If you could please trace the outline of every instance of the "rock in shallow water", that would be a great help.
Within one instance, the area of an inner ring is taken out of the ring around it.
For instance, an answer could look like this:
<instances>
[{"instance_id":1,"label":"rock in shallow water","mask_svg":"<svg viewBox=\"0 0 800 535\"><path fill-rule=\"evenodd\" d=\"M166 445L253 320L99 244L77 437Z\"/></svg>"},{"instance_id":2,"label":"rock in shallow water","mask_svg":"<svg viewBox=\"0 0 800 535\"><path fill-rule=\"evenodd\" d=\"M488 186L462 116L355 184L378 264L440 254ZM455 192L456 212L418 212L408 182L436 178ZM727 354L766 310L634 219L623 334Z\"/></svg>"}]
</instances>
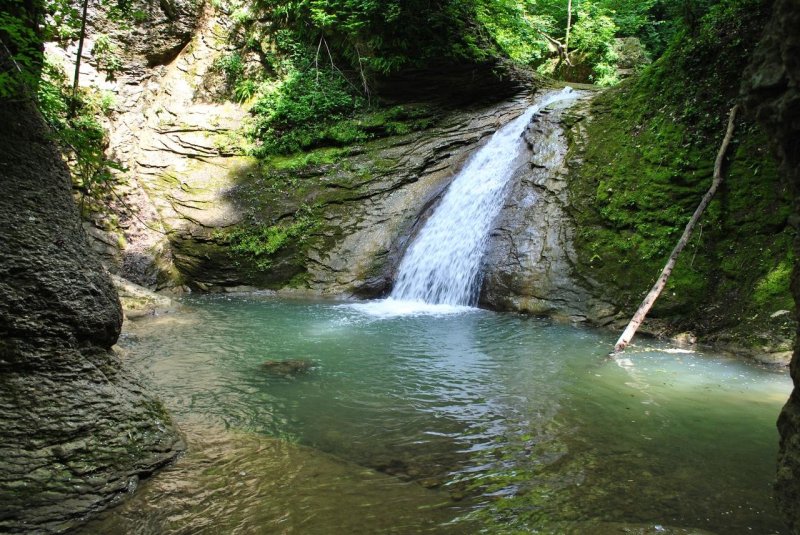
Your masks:
<instances>
[{"instance_id":1,"label":"rock in shallow water","mask_svg":"<svg viewBox=\"0 0 800 535\"><path fill-rule=\"evenodd\" d=\"M170 298L147 289L118 276L111 275L112 281L118 293L120 299L124 314L127 319L133 319L145 316L152 316L171 312L179 309L179 304Z\"/></svg>"},{"instance_id":2,"label":"rock in shallow water","mask_svg":"<svg viewBox=\"0 0 800 535\"><path fill-rule=\"evenodd\" d=\"M315 362L309 359L287 359L283 360L267 360L263 362L261 366L262 370L271 375L286 377L293 377L308 373L315 368Z\"/></svg>"}]
</instances>

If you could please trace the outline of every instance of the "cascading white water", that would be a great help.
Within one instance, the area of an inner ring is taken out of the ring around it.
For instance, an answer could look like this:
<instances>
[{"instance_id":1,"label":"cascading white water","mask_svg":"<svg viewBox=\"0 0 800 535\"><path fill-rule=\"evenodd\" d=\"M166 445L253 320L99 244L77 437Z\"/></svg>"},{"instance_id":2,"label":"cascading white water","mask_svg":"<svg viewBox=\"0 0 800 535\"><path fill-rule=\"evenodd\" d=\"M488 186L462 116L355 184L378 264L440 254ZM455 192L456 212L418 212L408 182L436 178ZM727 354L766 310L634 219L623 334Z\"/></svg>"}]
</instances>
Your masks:
<instances>
[{"instance_id":1,"label":"cascading white water","mask_svg":"<svg viewBox=\"0 0 800 535\"><path fill-rule=\"evenodd\" d=\"M561 91L546 94L520 116L508 123L495 133L486 145L473 155L463 169L454 179L439 205L423 227L401 261L390 301L413 301L431 304L474 306L477 301L480 278L480 265L492 223L502 207L506 185L518 167L523 145L522 134L534 115L547 106L557 101L577 98L571 87Z\"/></svg>"}]
</instances>

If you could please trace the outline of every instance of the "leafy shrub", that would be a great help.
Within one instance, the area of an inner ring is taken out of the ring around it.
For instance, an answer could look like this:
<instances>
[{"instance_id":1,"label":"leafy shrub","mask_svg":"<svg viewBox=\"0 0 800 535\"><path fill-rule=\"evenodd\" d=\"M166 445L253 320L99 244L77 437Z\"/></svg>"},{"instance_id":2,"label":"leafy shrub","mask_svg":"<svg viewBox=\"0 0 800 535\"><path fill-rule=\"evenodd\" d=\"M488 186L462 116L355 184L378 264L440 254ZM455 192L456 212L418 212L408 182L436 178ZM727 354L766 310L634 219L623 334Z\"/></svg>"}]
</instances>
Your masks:
<instances>
[{"instance_id":1,"label":"leafy shrub","mask_svg":"<svg viewBox=\"0 0 800 535\"><path fill-rule=\"evenodd\" d=\"M534 65L541 62L546 56L548 52L548 46L543 34L549 32L552 25L552 19L537 8L535 13L526 3L513 0L491 0L476 2L476 19L485 28L500 51L513 60L523 64Z\"/></svg>"},{"instance_id":2,"label":"leafy shrub","mask_svg":"<svg viewBox=\"0 0 800 535\"><path fill-rule=\"evenodd\" d=\"M234 89L234 97L239 103L248 101L257 95L260 87L260 84L255 80L245 78L237 83Z\"/></svg>"},{"instance_id":3,"label":"leafy shrub","mask_svg":"<svg viewBox=\"0 0 800 535\"><path fill-rule=\"evenodd\" d=\"M233 52L229 54L221 56L214 61L214 68L223 73L226 83L229 88L233 88L242 77L245 71L245 65L242 55L238 52Z\"/></svg>"},{"instance_id":4,"label":"leafy shrub","mask_svg":"<svg viewBox=\"0 0 800 535\"><path fill-rule=\"evenodd\" d=\"M599 85L612 85L618 81L616 75L616 64L617 56L613 49L614 38L617 30L617 26L612 19L609 12L594 3L588 1L581 4L577 14L577 19L572 29L572 37L571 44L579 53L581 62L590 65L592 69L590 80Z\"/></svg>"},{"instance_id":5,"label":"leafy shrub","mask_svg":"<svg viewBox=\"0 0 800 535\"><path fill-rule=\"evenodd\" d=\"M61 66L45 61L39 84L37 98L39 107L45 119L53 129L56 140L69 159L73 180L78 188L83 192L91 195L97 193L114 178L111 170L122 170L121 166L105 157L105 150L107 143L106 133L98 118L102 111L104 96L92 94L86 91L79 93L74 108L74 114L70 116L71 89Z\"/></svg>"},{"instance_id":6,"label":"leafy shrub","mask_svg":"<svg viewBox=\"0 0 800 535\"><path fill-rule=\"evenodd\" d=\"M98 70L106 73L107 80L114 80L116 72L122 68L122 60L119 55L119 49L106 34L99 34L96 39L92 51L97 63Z\"/></svg>"},{"instance_id":7,"label":"leafy shrub","mask_svg":"<svg viewBox=\"0 0 800 535\"><path fill-rule=\"evenodd\" d=\"M297 151L318 145L325 138L326 125L330 125L349 116L357 109L363 105L363 100L344 77L339 73L331 70L315 69L301 70L293 69L282 82L270 89L257 101L251 111L257 116L254 134L262 141L261 153L285 153ZM340 132L339 138L349 137Z\"/></svg>"},{"instance_id":8,"label":"leafy shrub","mask_svg":"<svg viewBox=\"0 0 800 535\"><path fill-rule=\"evenodd\" d=\"M16 97L37 86L42 57L40 47L40 38L33 29L33 24L29 22L21 1L12 1L12 7L18 12L2 10L0 16L0 98L9 98Z\"/></svg>"}]
</instances>

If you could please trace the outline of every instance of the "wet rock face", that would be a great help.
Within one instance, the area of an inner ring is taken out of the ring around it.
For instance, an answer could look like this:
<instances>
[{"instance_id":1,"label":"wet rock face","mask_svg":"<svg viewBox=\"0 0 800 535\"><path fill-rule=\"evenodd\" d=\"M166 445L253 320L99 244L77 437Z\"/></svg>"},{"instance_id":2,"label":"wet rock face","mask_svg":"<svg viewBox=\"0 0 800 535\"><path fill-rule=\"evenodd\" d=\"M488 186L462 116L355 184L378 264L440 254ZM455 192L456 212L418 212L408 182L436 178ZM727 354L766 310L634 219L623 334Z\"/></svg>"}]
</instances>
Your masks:
<instances>
[{"instance_id":1,"label":"wet rock face","mask_svg":"<svg viewBox=\"0 0 800 535\"><path fill-rule=\"evenodd\" d=\"M123 315L114 288L88 247L72 198L69 176L37 113L29 104L0 102L0 327L0 531L33 533L65 530L79 522L82 516L107 506L136 485L137 480L173 458L182 445L161 405L146 393L136 378L110 349L119 335Z\"/></svg>"},{"instance_id":2,"label":"wet rock face","mask_svg":"<svg viewBox=\"0 0 800 535\"><path fill-rule=\"evenodd\" d=\"M484 261L484 277L480 303L494 309L518 311L540 315L553 316L575 322L589 321L596 324L605 324L612 320L615 312L612 306L595 297L578 279L573 264L574 251L572 244L574 225L565 210L568 203L565 160L568 145L561 122L566 109L562 103L542 113L534 119L524 135L530 152L513 179L505 204L495 224Z\"/></svg>"},{"instance_id":3,"label":"wet rock face","mask_svg":"<svg viewBox=\"0 0 800 535\"><path fill-rule=\"evenodd\" d=\"M794 212L793 223L796 228L800 217L800 34L797 30L800 26L800 2L796 0L779 0L774 3L772 16L743 81L743 90L747 111L759 121L773 140L781 162L781 169L792 190L794 198ZM776 489L779 505L794 533L800 532L800 417L800 336L791 362L791 372L795 387L778 420L778 427L781 437ZM797 263L800 256L800 239L795 238L794 246L795 264L792 280L792 290L796 303L800 304L800 268Z\"/></svg>"},{"instance_id":4,"label":"wet rock face","mask_svg":"<svg viewBox=\"0 0 800 535\"><path fill-rule=\"evenodd\" d=\"M316 293L349 294L367 297L379 296L389 291L398 265L410 241L457 172L478 146L501 126L521 113L528 102L522 97L502 104L495 104L453 113L437 127L427 131L384 140L383 146L356 156L328 176L329 189L338 189L339 198L323 207L321 234L329 234L308 249L302 262L308 266L308 288Z\"/></svg>"},{"instance_id":5,"label":"wet rock face","mask_svg":"<svg viewBox=\"0 0 800 535\"><path fill-rule=\"evenodd\" d=\"M523 97L500 104L482 105L448 114L434 128L350 147L350 154L333 162L288 171L279 182L282 193L260 173L258 162L251 158L219 153L208 136L209 126L203 126L202 112L214 109L220 118L217 128L235 129L235 123L242 118L241 110L223 110L221 106L191 102L191 95L179 98L170 74L162 81L174 100L168 101L167 110L197 110L197 127L188 133L156 121L149 133L138 134L142 153L137 159L139 180L157 204L160 221L168 231L169 244L176 268L187 285L202 290L239 289L243 286L277 288L292 286L297 291L311 294L376 296L390 289L393 271L427 207L434 203L454 174L478 145L498 128L523 111L527 100ZM218 235L253 218L265 225L290 218L302 203L314 207L315 229L300 247L290 243L271 258L268 268L257 269L232 251ZM180 121L194 125L194 113L183 114ZM187 59L182 55L175 64L180 67Z\"/></svg>"}]
</instances>

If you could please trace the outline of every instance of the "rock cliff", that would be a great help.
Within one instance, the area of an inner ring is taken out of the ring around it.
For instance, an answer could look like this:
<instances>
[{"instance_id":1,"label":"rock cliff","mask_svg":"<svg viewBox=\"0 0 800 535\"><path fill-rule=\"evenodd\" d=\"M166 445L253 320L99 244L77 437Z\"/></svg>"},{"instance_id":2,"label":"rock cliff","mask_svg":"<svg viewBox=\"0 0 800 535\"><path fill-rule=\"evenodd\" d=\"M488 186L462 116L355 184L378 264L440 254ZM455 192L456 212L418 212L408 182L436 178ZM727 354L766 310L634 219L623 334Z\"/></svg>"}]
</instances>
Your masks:
<instances>
[{"instance_id":1,"label":"rock cliff","mask_svg":"<svg viewBox=\"0 0 800 535\"><path fill-rule=\"evenodd\" d=\"M766 129L773 141L781 162L781 171L791 188L794 198L792 224L797 231L800 220L800 35L797 30L800 25L800 3L796 0L779 0L774 3L772 16L743 81L743 90L748 110ZM794 533L800 533L800 415L800 345L796 342L790 368L795 387L778 420L778 428L781 436L776 488L779 505ZM800 240L796 235L794 241L795 266L792 276L792 290L796 303L800 304L800 268L797 260L800 256Z\"/></svg>"},{"instance_id":2,"label":"rock cliff","mask_svg":"<svg viewBox=\"0 0 800 535\"><path fill-rule=\"evenodd\" d=\"M85 515L106 507L136 487L138 480L173 459L183 446L161 404L147 393L135 374L111 349L120 333L122 314L117 295L107 274L89 249L72 196L69 173L40 116L29 103L3 101L0 108L0 238L0 372L0 531L26 533L59 532L80 523Z\"/></svg>"},{"instance_id":3,"label":"rock cliff","mask_svg":"<svg viewBox=\"0 0 800 535\"><path fill-rule=\"evenodd\" d=\"M264 162L242 154L242 131L248 116L246 106L229 101L214 86L216 64L228 51L225 44L229 23L224 15L207 10L191 39L169 64L152 68L146 76L138 67L145 52L137 52L110 83L91 64L85 68L82 84L104 87L115 94L118 104L109 122L110 139L109 154L126 167L117 190L118 198L110 202L120 224L109 230L106 217L98 214L88 228L95 247L111 270L137 283L155 289L184 287L204 291L240 290L253 287L282 289L319 295L379 295L390 287L393 269L420 215L437 197L466 158L486 137L525 108L527 97L431 112L431 128L337 149L322 149L300 158L276 158ZM263 242L265 252L242 251L242 241ZM71 51L50 47L49 52L71 62ZM284 233L280 245L270 248L266 242ZM302 237L294 231L303 225Z\"/></svg>"},{"instance_id":4,"label":"rock cliff","mask_svg":"<svg viewBox=\"0 0 800 535\"><path fill-rule=\"evenodd\" d=\"M575 269L573 240L576 226L566 210L568 206L566 155L568 147L563 119L567 107L562 103L547 109L534 119L524 135L530 154L528 164L518 171L510 186L505 205L497 218L485 259L484 276L481 299L482 304L494 309L509 310L556 317L573 322L587 321L602 325L609 323L614 317L617 309L602 300L601 293L588 284ZM585 114L585 101L572 106L582 109ZM585 94L582 98L587 99L591 95Z\"/></svg>"}]
</instances>

